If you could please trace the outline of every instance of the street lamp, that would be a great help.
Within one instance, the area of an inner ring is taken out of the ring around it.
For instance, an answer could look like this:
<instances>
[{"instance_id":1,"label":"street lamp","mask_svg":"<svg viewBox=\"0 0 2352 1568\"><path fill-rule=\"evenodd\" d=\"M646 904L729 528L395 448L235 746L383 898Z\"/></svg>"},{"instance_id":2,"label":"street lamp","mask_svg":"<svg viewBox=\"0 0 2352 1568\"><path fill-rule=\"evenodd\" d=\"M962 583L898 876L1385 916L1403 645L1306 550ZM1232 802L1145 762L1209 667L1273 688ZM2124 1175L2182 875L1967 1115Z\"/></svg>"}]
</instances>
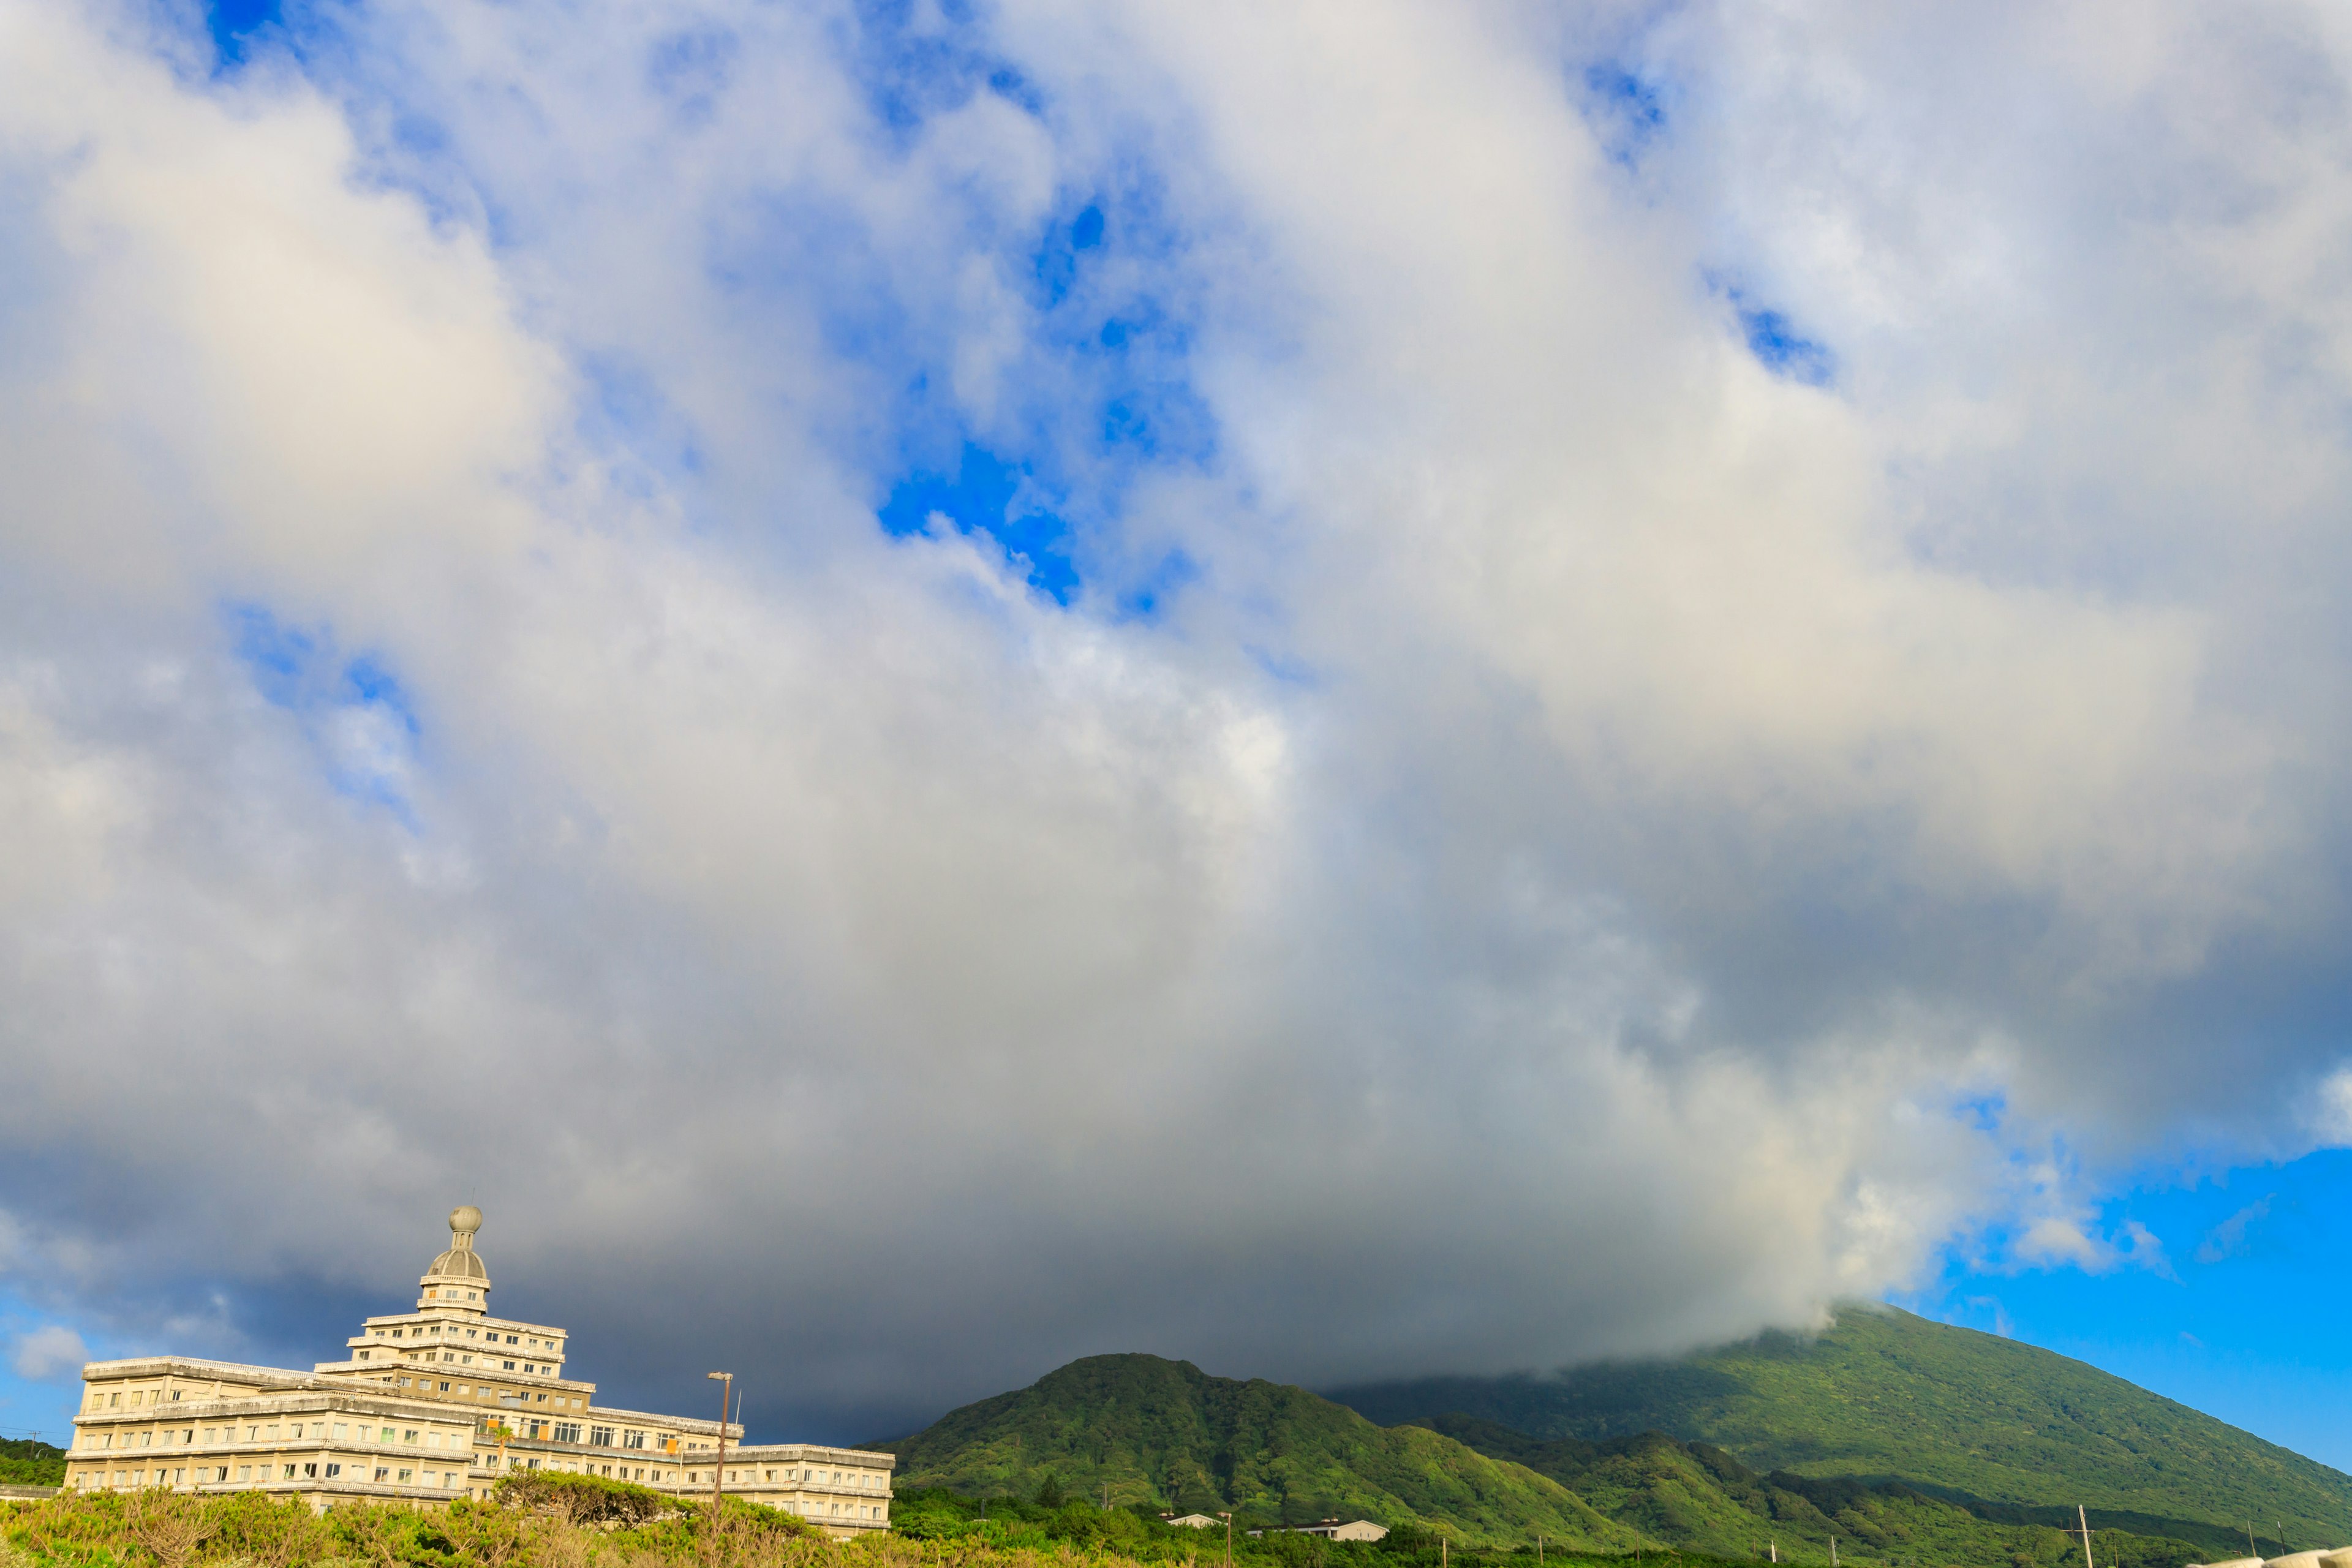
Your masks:
<instances>
[{"instance_id":1,"label":"street lamp","mask_svg":"<svg viewBox=\"0 0 2352 1568\"><path fill-rule=\"evenodd\" d=\"M713 1507L715 1520L722 1490L724 1458L732 1377L732 1373L714 1371L707 1374L708 1379L722 1382L722 1405L719 1429L718 1459L713 1475Z\"/></svg>"}]
</instances>

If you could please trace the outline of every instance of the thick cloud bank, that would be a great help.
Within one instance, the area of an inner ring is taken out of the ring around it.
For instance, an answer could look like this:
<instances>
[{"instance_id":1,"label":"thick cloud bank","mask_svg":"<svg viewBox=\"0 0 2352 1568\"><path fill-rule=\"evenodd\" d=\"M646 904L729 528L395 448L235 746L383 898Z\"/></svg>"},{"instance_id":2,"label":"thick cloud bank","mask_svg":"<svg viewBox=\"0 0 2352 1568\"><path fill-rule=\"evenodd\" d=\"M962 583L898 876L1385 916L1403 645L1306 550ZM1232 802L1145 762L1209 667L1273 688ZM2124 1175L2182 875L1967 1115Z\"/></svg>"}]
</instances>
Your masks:
<instances>
[{"instance_id":1,"label":"thick cloud bank","mask_svg":"<svg viewBox=\"0 0 2352 1568\"><path fill-rule=\"evenodd\" d=\"M2348 1136L2346 440L2352 405L2352 35L2325 5L1167 5L306 2L236 36L173 5L0 0L0 1283L104 1345L324 1355L350 1310L401 1301L453 1202L477 1202L505 1305L576 1327L579 1366L634 1403L696 1400L709 1364L746 1377L755 1428L859 1438L1092 1352L1139 1348L1306 1382L1542 1365L1809 1321L1836 1294L1896 1289L1954 1244L2032 1265L2161 1262L2160 1239L2091 1223L2100 1174L2135 1162L2287 1153ZM68 1354L65 1330L16 1352L40 1376Z\"/></svg>"}]
</instances>

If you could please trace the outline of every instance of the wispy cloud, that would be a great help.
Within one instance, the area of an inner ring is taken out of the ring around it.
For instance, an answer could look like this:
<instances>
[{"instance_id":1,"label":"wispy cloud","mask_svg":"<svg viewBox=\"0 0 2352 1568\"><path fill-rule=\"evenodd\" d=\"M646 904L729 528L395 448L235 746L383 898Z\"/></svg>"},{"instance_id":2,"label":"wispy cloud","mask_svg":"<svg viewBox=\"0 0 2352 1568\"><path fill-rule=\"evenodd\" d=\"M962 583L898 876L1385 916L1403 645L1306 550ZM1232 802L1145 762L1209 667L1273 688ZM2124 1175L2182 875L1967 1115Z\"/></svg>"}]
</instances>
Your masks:
<instances>
[{"instance_id":1,"label":"wispy cloud","mask_svg":"<svg viewBox=\"0 0 2352 1568\"><path fill-rule=\"evenodd\" d=\"M11 1364L18 1376L37 1382L58 1378L69 1373L78 1377L84 1363L90 1358L81 1337L68 1327L49 1323L17 1335L10 1347Z\"/></svg>"},{"instance_id":2,"label":"wispy cloud","mask_svg":"<svg viewBox=\"0 0 2352 1568\"><path fill-rule=\"evenodd\" d=\"M2249 1228L2269 1215L2274 1194L2269 1194L2233 1214L2216 1226L2202 1238L2193 1255L2199 1264L2211 1264L2239 1254L2246 1248Z\"/></svg>"}]
</instances>

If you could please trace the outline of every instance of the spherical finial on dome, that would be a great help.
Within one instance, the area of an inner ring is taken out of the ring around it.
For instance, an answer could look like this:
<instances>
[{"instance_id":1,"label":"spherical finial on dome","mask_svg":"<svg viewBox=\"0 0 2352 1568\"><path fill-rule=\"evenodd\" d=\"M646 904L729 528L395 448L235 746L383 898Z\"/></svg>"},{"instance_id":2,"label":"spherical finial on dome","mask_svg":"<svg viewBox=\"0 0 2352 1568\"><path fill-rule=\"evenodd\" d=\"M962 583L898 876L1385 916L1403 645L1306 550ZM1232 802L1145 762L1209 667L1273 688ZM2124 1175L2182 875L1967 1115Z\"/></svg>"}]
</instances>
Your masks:
<instances>
[{"instance_id":1,"label":"spherical finial on dome","mask_svg":"<svg viewBox=\"0 0 2352 1568\"><path fill-rule=\"evenodd\" d=\"M448 1222L453 1235L469 1237L479 1230L483 1220L482 1212L476 1206L468 1205L459 1206L451 1212Z\"/></svg>"}]
</instances>

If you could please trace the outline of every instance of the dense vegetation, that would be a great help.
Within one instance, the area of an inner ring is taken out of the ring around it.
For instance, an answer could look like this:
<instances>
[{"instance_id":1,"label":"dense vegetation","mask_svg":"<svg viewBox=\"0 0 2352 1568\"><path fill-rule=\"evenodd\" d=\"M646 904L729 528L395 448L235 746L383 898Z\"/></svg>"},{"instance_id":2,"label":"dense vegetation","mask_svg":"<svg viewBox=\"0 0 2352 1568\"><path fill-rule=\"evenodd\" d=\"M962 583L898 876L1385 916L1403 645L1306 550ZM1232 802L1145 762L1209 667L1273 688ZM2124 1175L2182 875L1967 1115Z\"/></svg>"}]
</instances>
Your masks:
<instances>
[{"instance_id":1,"label":"dense vegetation","mask_svg":"<svg viewBox=\"0 0 2352 1568\"><path fill-rule=\"evenodd\" d=\"M1253 1525L1298 1524L1333 1516L1445 1525L1457 1542L1513 1545L1541 1536L1568 1549L1610 1552L1659 1544L1600 1515L1558 1482L1421 1427L1381 1428L1349 1410L1294 1386L1210 1377L1190 1364L1139 1354L1087 1358L1060 1369L1031 1387L956 1410L913 1437L871 1445L898 1455L901 1488L939 1487L967 1495L1034 1496L1047 1482L1103 1510L1142 1504L1147 1512L1235 1510ZM904 1503L893 1514L904 1526Z\"/></svg>"},{"instance_id":2,"label":"dense vegetation","mask_svg":"<svg viewBox=\"0 0 2352 1568\"><path fill-rule=\"evenodd\" d=\"M2245 1521L2253 1521L2264 1552L2352 1542L2352 1479L2095 1369L2046 1351L1878 1307L1843 1310L1833 1328L1817 1336L1778 1334L1681 1358L1586 1367L1551 1377L1436 1378L1341 1391L1334 1396L1377 1421L1427 1423L1565 1479L1574 1469L1492 1434L1597 1443L1654 1430L1724 1451L1751 1471L1818 1479L1864 1478L1954 1503L1986 1521L2071 1525L2077 1502L2088 1506L2095 1524L2192 1542L2204 1554L2243 1554Z\"/></svg>"},{"instance_id":3,"label":"dense vegetation","mask_svg":"<svg viewBox=\"0 0 2352 1568\"><path fill-rule=\"evenodd\" d=\"M2082 1541L2045 1522L1987 1515L1896 1481L1752 1471L1723 1449L1652 1432L1592 1445L1573 1439L1537 1440L1470 1416L1448 1416L1435 1424L1466 1444L1508 1458L1557 1479L1613 1520L1682 1548L1733 1557L1790 1556L1822 1562L1834 1540L1842 1559L1906 1563L2008 1563L2016 1568L2066 1568L2082 1563ZM2130 1527L2095 1530L2092 1547L2102 1568L2170 1568L2212 1553L2188 1541Z\"/></svg>"},{"instance_id":4,"label":"dense vegetation","mask_svg":"<svg viewBox=\"0 0 2352 1568\"><path fill-rule=\"evenodd\" d=\"M65 1451L37 1439L0 1439L0 1485L61 1486L65 1474Z\"/></svg>"},{"instance_id":5,"label":"dense vegetation","mask_svg":"<svg viewBox=\"0 0 2352 1568\"><path fill-rule=\"evenodd\" d=\"M0 1503L0 1568L1223 1568L1223 1535L1173 1529L1122 1510L1097 1526L1083 1521L1103 1511L1054 1498L1002 1499L981 1501L925 1493L907 1500L935 1529L828 1543L791 1516L732 1500L715 1522L707 1504L685 1503L637 1488L562 1476L520 1489L502 1485L494 1501L422 1510L396 1504L341 1503L315 1518L305 1502L249 1492L208 1496L167 1493L68 1495L36 1503ZM1408 1531L1377 1545L1340 1545L1297 1535L1234 1539L1234 1556L1240 1568L1437 1568L1442 1560L1463 1568L1535 1568L1535 1556L1442 1547L1434 1534ZM1654 1554L1647 1560L1548 1554L1543 1568L1665 1568ZM1672 1568L1732 1568L1713 1559L1685 1555ZM1107 1531L1135 1542L1138 1556L1108 1544Z\"/></svg>"},{"instance_id":6,"label":"dense vegetation","mask_svg":"<svg viewBox=\"0 0 2352 1568\"><path fill-rule=\"evenodd\" d=\"M490 1501L462 1500L438 1507L345 1502L315 1515L306 1500L250 1491L207 1495L168 1491L66 1493L40 1501L0 1502L0 1568L641 1568L693 1561L719 1568L786 1568L830 1562L830 1545L795 1516L730 1499L721 1511L622 1482L536 1473L500 1483Z\"/></svg>"},{"instance_id":7,"label":"dense vegetation","mask_svg":"<svg viewBox=\"0 0 2352 1568\"><path fill-rule=\"evenodd\" d=\"M1865 1309L1816 1338L1779 1335L1683 1359L1587 1369L1556 1378L1437 1379L1347 1392L1353 1411L1295 1387L1209 1377L1189 1364L1138 1355L1087 1358L1019 1391L959 1409L912 1437L881 1444L902 1461L898 1529L946 1535L975 1529L980 1498L993 1499L991 1524L1151 1560L1171 1549L1150 1525L1160 1511L1234 1511L1244 1529L1357 1515L1502 1551L1545 1541L1551 1551L1797 1558L1891 1564L1985 1563L2014 1568L2070 1568L2083 1560L2074 1505L2089 1509L2098 1568L2165 1568L2242 1555L2249 1516L2264 1552L2352 1541L2352 1479L2062 1356L1881 1309Z\"/></svg>"}]
</instances>

